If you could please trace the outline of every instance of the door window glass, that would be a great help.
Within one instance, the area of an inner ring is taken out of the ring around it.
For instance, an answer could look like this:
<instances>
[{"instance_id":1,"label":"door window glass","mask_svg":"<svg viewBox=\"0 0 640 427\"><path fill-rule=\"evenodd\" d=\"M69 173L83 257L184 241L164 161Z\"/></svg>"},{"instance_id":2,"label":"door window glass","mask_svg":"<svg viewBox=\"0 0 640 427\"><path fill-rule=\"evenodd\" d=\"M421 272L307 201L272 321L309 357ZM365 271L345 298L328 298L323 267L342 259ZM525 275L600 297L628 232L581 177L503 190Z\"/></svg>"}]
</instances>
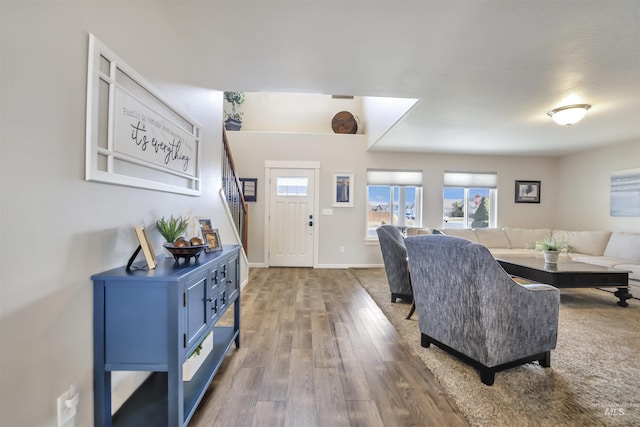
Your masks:
<instances>
[{"instance_id":1,"label":"door window glass","mask_svg":"<svg viewBox=\"0 0 640 427\"><path fill-rule=\"evenodd\" d=\"M308 196L308 177L277 177L277 184L276 186L277 196Z\"/></svg>"}]
</instances>

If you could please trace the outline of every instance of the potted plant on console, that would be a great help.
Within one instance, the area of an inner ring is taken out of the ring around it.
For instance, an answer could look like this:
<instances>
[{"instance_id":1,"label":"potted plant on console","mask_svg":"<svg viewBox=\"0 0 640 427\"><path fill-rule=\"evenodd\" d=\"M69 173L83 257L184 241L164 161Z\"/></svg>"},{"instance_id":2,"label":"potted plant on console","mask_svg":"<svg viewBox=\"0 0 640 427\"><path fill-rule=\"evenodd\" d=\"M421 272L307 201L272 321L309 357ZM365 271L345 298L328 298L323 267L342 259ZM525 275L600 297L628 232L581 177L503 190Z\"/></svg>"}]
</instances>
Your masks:
<instances>
[{"instance_id":1,"label":"potted plant on console","mask_svg":"<svg viewBox=\"0 0 640 427\"><path fill-rule=\"evenodd\" d=\"M561 242L550 237L546 237L545 239L540 241L536 242L536 248L543 251L544 258L546 263L551 264L557 264L558 256L559 258L560 251L568 247L567 242Z\"/></svg>"},{"instance_id":2,"label":"potted plant on console","mask_svg":"<svg viewBox=\"0 0 640 427\"><path fill-rule=\"evenodd\" d=\"M178 238L182 237L186 230L189 223L181 217L175 218L171 214L171 216L167 221L163 216L156 224L158 229L160 233L165 239L169 243L174 243Z\"/></svg>"},{"instance_id":3,"label":"potted plant on console","mask_svg":"<svg viewBox=\"0 0 640 427\"><path fill-rule=\"evenodd\" d=\"M237 107L243 104L245 100L245 96L244 92L236 92L224 91L224 100L231 104L231 111L224 110L225 122L225 129L235 131L240 130L242 123L242 117L243 113L238 111Z\"/></svg>"}]
</instances>

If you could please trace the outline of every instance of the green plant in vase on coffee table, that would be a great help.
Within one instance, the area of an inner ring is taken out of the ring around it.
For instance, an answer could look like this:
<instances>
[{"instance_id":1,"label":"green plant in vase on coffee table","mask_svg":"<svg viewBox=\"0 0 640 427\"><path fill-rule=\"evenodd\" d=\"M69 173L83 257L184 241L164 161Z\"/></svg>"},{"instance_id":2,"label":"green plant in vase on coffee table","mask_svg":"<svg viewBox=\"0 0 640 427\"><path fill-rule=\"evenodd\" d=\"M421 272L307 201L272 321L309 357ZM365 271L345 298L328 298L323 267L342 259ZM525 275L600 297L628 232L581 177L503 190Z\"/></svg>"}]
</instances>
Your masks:
<instances>
[{"instance_id":1,"label":"green plant in vase on coffee table","mask_svg":"<svg viewBox=\"0 0 640 427\"><path fill-rule=\"evenodd\" d=\"M545 239L536 242L536 249L542 250L546 263L554 264L557 263L558 258L560 251L568 247L567 242L561 242L557 240L550 237L546 237Z\"/></svg>"}]
</instances>

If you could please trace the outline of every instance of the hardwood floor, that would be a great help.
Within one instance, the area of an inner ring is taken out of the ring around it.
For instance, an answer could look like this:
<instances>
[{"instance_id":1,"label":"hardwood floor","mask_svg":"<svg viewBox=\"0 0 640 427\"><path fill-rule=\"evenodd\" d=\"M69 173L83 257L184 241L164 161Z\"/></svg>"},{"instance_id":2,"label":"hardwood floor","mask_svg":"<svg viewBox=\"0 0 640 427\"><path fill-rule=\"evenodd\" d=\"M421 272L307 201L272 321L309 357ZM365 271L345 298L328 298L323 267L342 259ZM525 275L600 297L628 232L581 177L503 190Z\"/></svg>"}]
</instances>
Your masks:
<instances>
[{"instance_id":1,"label":"hardwood floor","mask_svg":"<svg viewBox=\"0 0 640 427\"><path fill-rule=\"evenodd\" d=\"M190 426L289 426L293 427L310 426L469 426L468 422L417 356L408 348L394 328L349 270L297 268L250 269L249 283L242 289L241 346L229 353L191 421Z\"/></svg>"}]
</instances>

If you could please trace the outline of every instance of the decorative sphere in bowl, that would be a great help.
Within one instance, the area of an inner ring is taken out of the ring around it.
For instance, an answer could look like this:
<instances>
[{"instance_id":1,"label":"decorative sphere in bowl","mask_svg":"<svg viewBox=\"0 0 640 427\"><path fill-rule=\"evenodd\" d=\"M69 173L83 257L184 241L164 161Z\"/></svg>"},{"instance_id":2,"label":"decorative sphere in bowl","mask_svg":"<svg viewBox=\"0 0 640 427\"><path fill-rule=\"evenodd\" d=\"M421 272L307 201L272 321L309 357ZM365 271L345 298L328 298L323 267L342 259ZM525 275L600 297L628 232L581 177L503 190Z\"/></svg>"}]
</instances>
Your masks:
<instances>
[{"instance_id":1,"label":"decorative sphere in bowl","mask_svg":"<svg viewBox=\"0 0 640 427\"><path fill-rule=\"evenodd\" d=\"M181 246L176 246L175 243L166 242L163 245L173 256L176 262L178 262L180 258L184 258L188 261L191 257L195 257L196 262L200 255L208 245L206 244L199 245Z\"/></svg>"}]
</instances>

